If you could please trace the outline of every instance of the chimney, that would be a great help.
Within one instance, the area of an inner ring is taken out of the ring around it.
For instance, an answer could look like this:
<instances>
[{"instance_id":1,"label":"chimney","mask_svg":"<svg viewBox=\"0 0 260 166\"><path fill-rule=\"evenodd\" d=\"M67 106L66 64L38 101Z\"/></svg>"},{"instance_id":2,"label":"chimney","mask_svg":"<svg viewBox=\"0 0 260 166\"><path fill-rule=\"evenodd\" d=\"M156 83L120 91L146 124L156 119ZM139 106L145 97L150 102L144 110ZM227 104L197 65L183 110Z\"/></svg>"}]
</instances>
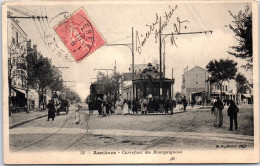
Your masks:
<instances>
[{"instance_id":1,"label":"chimney","mask_svg":"<svg viewBox=\"0 0 260 166\"><path fill-rule=\"evenodd\" d=\"M27 42L27 49L31 48L31 40L30 38Z\"/></svg>"}]
</instances>

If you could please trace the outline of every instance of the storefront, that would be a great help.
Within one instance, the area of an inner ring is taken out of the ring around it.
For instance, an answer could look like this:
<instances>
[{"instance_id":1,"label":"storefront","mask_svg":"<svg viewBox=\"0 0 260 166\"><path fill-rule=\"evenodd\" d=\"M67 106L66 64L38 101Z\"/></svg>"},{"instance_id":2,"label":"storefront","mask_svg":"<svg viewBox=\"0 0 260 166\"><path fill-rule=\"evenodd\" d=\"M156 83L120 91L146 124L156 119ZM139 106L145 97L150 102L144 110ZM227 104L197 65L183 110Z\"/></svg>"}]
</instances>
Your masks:
<instances>
[{"instance_id":1,"label":"storefront","mask_svg":"<svg viewBox=\"0 0 260 166\"><path fill-rule=\"evenodd\" d=\"M27 104L26 91L21 89L15 88L11 88L11 96L10 101L11 99L11 104L12 108L11 108L13 112L19 112L24 111L25 107Z\"/></svg>"}]
</instances>

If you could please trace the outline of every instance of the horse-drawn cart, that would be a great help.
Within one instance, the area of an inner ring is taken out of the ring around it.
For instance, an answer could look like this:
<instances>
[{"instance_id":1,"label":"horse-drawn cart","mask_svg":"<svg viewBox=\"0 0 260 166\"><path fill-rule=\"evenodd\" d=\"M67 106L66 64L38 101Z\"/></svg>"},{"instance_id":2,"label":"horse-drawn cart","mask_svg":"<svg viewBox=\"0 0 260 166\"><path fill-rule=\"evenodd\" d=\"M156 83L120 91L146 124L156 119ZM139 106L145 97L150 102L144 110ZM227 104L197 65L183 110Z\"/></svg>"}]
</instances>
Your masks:
<instances>
[{"instance_id":1,"label":"horse-drawn cart","mask_svg":"<svg viewBox=\"0 0 260 166\"><path fill-rule=\"evenodd\" d=\"M57 115L60 115L60 112L66 112L67 115L69 111L69 104L68 100L64 99L65 100L60 100L59 104L56 110L57 110Z\"/></svg>"}]
</instances>

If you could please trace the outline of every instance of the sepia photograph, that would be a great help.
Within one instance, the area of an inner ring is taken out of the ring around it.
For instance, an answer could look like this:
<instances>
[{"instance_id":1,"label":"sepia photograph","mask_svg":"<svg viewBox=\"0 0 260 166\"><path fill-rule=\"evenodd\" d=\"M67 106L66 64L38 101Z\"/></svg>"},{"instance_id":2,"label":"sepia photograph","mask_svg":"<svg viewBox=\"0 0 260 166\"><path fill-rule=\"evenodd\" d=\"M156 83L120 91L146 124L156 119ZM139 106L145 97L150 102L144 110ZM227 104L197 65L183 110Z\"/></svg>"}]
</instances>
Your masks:
<instances>
[{"instance_id":1,"label":"sepia photograph","mask_svg":"<svg viewBox=\"0 0 260 166\"><path fill-rule=\"evenodd\" d=\"M76 2L66 1L7 1L2 3L2 34L3 116L4 164L142 164L197 163L259 163L259 111L258 16L257 1L150 1L80 1Z\"/></svg>"}]
</instances>

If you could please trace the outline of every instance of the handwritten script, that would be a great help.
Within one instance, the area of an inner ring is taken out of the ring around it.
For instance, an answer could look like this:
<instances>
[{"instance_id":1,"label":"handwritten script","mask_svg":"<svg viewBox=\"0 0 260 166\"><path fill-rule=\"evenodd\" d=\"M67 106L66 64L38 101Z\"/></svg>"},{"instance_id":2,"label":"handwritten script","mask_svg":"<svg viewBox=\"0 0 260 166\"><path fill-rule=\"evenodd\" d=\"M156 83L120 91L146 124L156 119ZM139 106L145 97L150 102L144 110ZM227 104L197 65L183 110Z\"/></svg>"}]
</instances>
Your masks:
<instances>
[{"instance_id":1,"label":"handwritten script","mask_svg":"<svg viewBox=\"0 0 260 166\"><path fill-rule=\"evenodd\" d=\"M183 26L185 26L182 24L189 22L188 20L184 20L182 21L179 17L172 18L175 12L178 8L177 4L173 9L170 5L169 7L170 11L164 13L164 16L162 21L161 22L161 29L159 29L159 25L160 19L157 12L156 12L155 21L149 25L145 25L148 27L148 31L144 34L146 35L140 35L138 31L136 31L136 38L135 42L136 47L135 50L140 54L142 53L142 49L145 45L148 39L154 34L155 39L155 43L157 43L158 42L160 33L162 33L164 29L168 26L171 19L173 18L174 23L172 24L173 26L173 30L171 33L171 44L175 45L177 47L176 39L175 36L180 34Z\"/></svg>"}]
</instances>

